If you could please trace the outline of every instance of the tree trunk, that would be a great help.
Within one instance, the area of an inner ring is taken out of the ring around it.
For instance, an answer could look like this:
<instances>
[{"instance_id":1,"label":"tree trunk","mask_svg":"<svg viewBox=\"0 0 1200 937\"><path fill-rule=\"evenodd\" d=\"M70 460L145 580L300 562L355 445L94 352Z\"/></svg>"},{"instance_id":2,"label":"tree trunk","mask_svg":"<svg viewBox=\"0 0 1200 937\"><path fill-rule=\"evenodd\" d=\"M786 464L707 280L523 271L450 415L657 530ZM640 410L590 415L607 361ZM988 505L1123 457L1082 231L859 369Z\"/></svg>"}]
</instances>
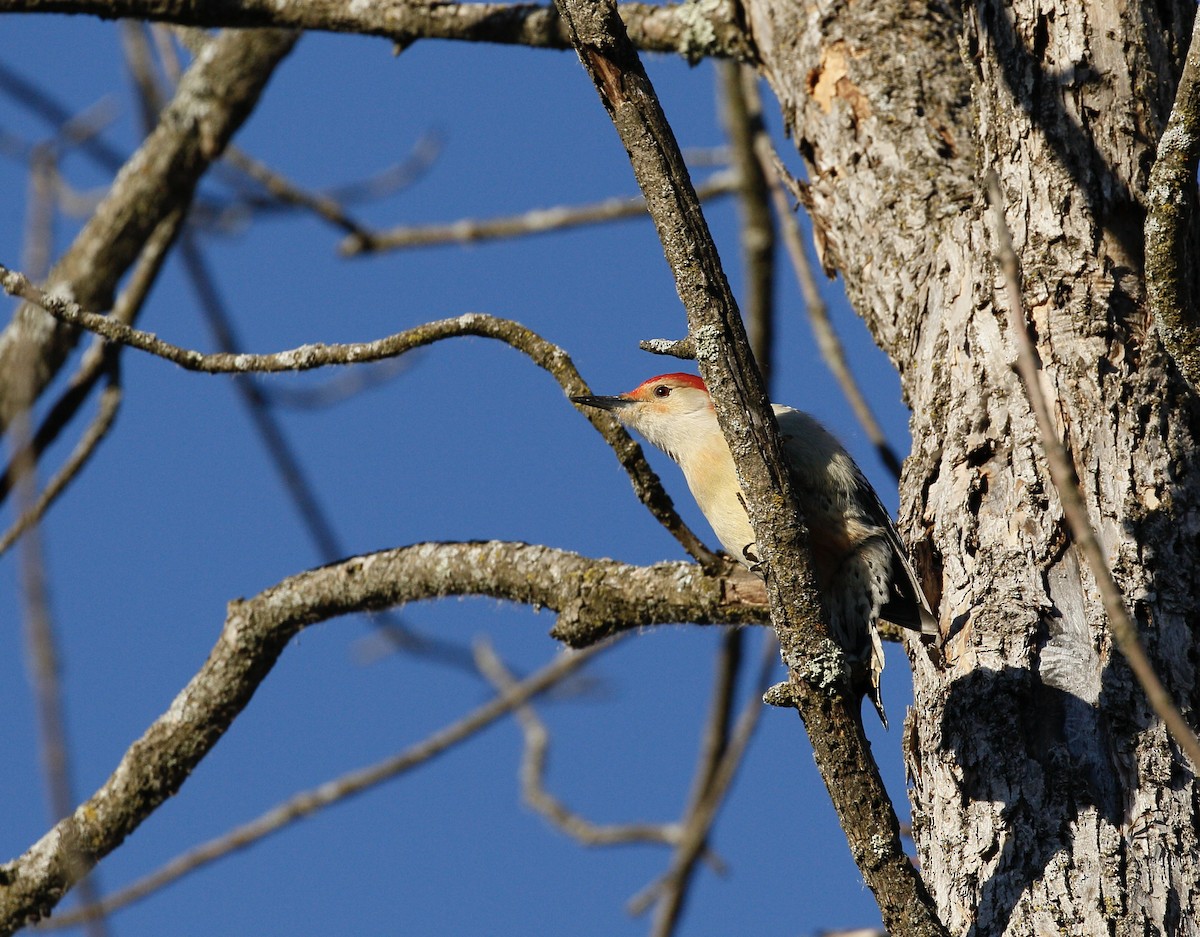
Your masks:
<instances>
[{"instance_id":1,"label":"tree trunk","mask_svg":"<svg viewBox=\"0 0 1200 937\"><path fill-rule=\"evenodd\" d=\"M1149 327L1143 266L1144 195L1155 146L1170 109L1196 7L1181 0L1125 3L981 2L967 6L899 0L859 3L747 0L747 21L808 173L814 222L825 265L843 274L852 302L899 370L911 406L914 449L903 483L904 520L947 637L942 652L912 644L916 703L905 733L921 871L952 934L1197 933L1200 925L1200 864L1195 780L1112 646L1095 586L1069 539L1023 390L1011 368L1016 350L994 296L998 278L981 177L993 168L1006 194L1005 213L1023 269L1025 302L1060 432L1075 461L1091 516L1161 676L1190 721L1197 674L1192 637L1198 564L1197 408Z\"/></svg>"}]
</instances>

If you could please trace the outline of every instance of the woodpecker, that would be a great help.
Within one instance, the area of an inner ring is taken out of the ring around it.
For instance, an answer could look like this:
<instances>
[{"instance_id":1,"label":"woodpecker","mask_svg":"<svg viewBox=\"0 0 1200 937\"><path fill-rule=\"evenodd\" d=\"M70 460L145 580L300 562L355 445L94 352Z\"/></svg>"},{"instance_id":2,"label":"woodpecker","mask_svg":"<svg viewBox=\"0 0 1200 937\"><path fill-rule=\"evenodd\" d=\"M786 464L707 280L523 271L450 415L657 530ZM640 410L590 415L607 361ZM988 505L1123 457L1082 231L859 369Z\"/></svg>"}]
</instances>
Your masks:
<instances>
[{"instance_id":1,"label":"woodpecker","mask_svg":"<svg viewBox=\"0 0 1200 937\"><path fill-rule=\"evenodd\" d=\"M858 683L873 703L886 729L887 720L879 694L879 678L885 662L876 623L881 619L926 634L937 634L937 624L893 523L866 477L840 443L811 415L776 403L773 408L779 426L791 476L808 529L814 574L832 636L848 655ZM607 410L678 462L693 496L724 548L743 566L760 573L761 562L732 457L717 420L713 403L703 379L685 372L653 376L629 393L613 396L572 396L576 404Z\"/></svg>"}]
</instances>

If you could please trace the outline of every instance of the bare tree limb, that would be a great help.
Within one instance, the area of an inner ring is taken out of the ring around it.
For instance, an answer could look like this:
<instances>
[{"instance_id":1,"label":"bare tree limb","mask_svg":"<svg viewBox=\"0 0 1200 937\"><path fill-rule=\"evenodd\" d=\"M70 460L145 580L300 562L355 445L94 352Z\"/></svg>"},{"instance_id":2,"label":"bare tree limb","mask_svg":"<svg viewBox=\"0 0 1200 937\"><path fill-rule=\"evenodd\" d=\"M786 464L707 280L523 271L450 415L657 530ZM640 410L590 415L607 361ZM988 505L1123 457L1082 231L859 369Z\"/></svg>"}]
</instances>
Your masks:
<instances>
[{"instance_id":1,"label":"bare tree limb","mask_svg":"<svg viewBox=\"0 0 1200 937\"><path fill-rule=\"evenodd\" d=\"M728 786L727 756L733 756L733 764L741 763L750 735L738 736L732 722L739 678L744 669L745 633L740 629L729 629L721 640L708 715L699 758L683 820L683 833L667 872L630 902L631 913L640 913L653 902L657 904L651 932L656 937L668 937L678 930L702 852L708 849L711 828ZM738 198L746 306L752 351L768 384L774 336L774 294L775 240L765 179L753 151L753 138L761 123L761 111L748 96L743 81L753 81L748 68L732 63L718 63L720 110L729 142L730 160L736 166L741 181ZM764 669L778 658L773 635L764 647ZM751 707L751 732L762 709L760 688ZM668 346L651 342L652 349L679 354L684 343Z\"/></svg>"},{"instance_id":2,"label":"bare tree limb","mask_svg":"<svg viewBox=\"0 0 1200 937\"><path fill-rule=\"evenodd\" d=\"M362 224L347 213L343 205L332 196L305 191L265 164L232 146L227 148L223 160L263 187L270 196L279 203L292 207L303 208L332 225L355 237L367 236L368 231Z\"/></svg>"},{"instance_id":3,"label":"bare tree limb","mask_svg":"<svg viewBox=\"0 0 1200 937\"><path fill-rule=\"evenodd\" d=\"M112 167L119 167L123 161L122 154L99 138L99 129L112 120L111 109L101 105L93 106L80 115L74 115L46 93L43 89L0 62L0 91L23 104L55 130L56 137L66 147L77 147L102 164Z\"/></svg>"},{"instance_id":4,"label":"bare tree limb","mask_svg":"<svg viewBox=\"0 0 1200 937\"><path fill-rule=\"evenodd\" d=\"M174 98L153 133L123 167L105 199L50 274L48 292L71 296L86 308L108 308L118 282L159 223L179 207L189 204L198 179L254 106L275 65L289 52L297 37L293 33L260 30L249 33L227 33L215 38L208 54L198 58L185 75ZM19 395L11 385L15 356L21 348L37 350L30 355L35 391L38 395L62 365L78 334L77 328L47 318L42 310L25 303L0 337L0 427L7 426L14 416Z\"/></svg>"},{"instance_id":5,"label":"bare tree limb","mask_svg":"<svg viewBox=\"0 0 1200 937\"><path fill-rule=\"evenodd\" d=\"M1041 362L1029 334L1020 279L1019 263L1004 214L1004 199L996 173L988 171L987 189L994 220L993 232L997 243L997 257L1004 276L1009 331L1017 348L1016 366L1038 425L1051 479L1075 544L1082 553L1096 583L1108 618L1111 634L1145 693L1149 702L1195 770L1200 769L1200 742L1158 677L1146 653L1090 520L1072 457L1061 440L1040 384Z\"/></svg>"},{"instance_id":6,"label":"bare tree limb","mask_svg":"<svg viewBox=\"0 0 1200 937\"><path fill-rule=\"evenodd\" d=\"M450 244L465 244L488 240L540 234L592 224L641 217L647 214L645 199L641 195L632 197L616 197L589 204L537 209L518 215L482 220L465 219L444 224L417 226L404 226L382 231L358 231L345 238L338 248L343 255L352 256L389 250ZM715 174L698 189L698 198L710 199L735 192L740 184L736 172L725 171Z\"/></svg>"},{"instance_id":7,"label":"bare tree limb","mask_svg":"<svg viewBox=\"0 0 1200 937\"><path fill-rule=\"evenodd\" d=\"M49 819L53 824L70 813L74 803L72 762L65 713L65 702L56 629L51 615L43 543L37 525L40 501L36 494L36 469L29 444L29 410L27 405L17 415L12 426L12 436L18 452L18 506L21 513L20 521L26 521L19 557L21 593L30 676L34 697L37 727ZM94 907L98 898L97 887L86 859L78 849L68 849L63 860L79 876L79 900L84 907ZM88 937L106 937L107 925L104 915L96 915L87 925ZM31 369L26 369L25 380L31 378Z\"/></svg>"},{"instance_id":8,"label":"bare tree limb","mask_svg":"<svg viewBox=\"0 0 1200 937\"><path fill-rule=\"evenodd\" d=\"M843 653L828 637L808 560L807 536L781 450L777 428L734 301L674 136L613 4L604 0L557 0L578 53L614 123L651 210L688 319L701 373L711 390L718 419L733 454L760 550L763 555L773 621L790 677L790 698L805 723L818 765L859 868L879 904L885 926L893 935L946 935L932 901L900 842L898 821L863 732L858 702L850 696Z\"/></svg>"},{"instance_id":9,"label":"bare tree limb","mask_svg":"<svg viewBox=\"0 0 1200 937\"><path fill-rule=\"evenodd\" d=\"M1200 245L1197 185L1197 168L1200 157L1200 19L1197 17L1172 111L1159 143L1146 197L1148 211L1145 222L1145 264L1147 295L1159 334L1183 376L1196 394L1200 392L1200 272L1196 256Z\"/></svg>"},{"instance_id":10,"label":"bare tree limb","mask_svg":"<svg viewBox=\"0 0 1200 937\"><path fill-rule=\"evenodd\" d=\"M408 749L373 765L351 772L295 795L256 818L173 859L157 870L104 899L95 910L86 909L64 913L42 923L41 930L60 929L77 925L97 913L110 913L142 900L190 873L229 855L247 848L301 820L420 766L453 747L469 739L530 700L559 685L597 654L613 646L610 642L574 652L565 652L536 673L506 688L493 699Z\"/></svg>"},{"instance_id":11,"label":"bare tree limb","mask_svg":"<svg viewBox=\"0 0 1200 937\"><path fill-rule=\"evenodd\" d=\"M280 422L271 411L259 386L251 381L248 375L236 375L234 382L236 392L266 450L279 478L321 561L327 562L341 558L346 554L329 516L322 506L315 490ZM240 354L232 320L203 254L190 231L182 234L179 255L206 321L222 354L229 358L237 358Z\"/></svg>"},{"instance_id":12,"label":"bare tree limb","mask_svg":"<svg viewBox=\"0 0 1200 937\"><path fill-rule=\"evenodd\" d=\"M22 394L21 406L10 428L18 510L17 529L25 535L19 551L20 592L27 652L28 674L33 693L39 749L49 822L54 823L69 813L74 804L72 755L65 712L66 704L57 631L50 607L45 549L38 525L47 501L37 493L37 463L31 440L31 404L35 394L32 357L23 353L15 358L14 390ZM33 148L30 155L30 195L25 230L24 259L41 276L49 269L52 253L58 170L54 146L44 143ZM98 897L96 880L83 870L77 896L84 907L93 907ZM99 914L87 926L88 937L106 937L108 921ZM75 854L68 860L83 866L82 858Z\"/></svg>"},{"instance_id":13,"label":"bare tree limb","mask_svg":"<svg viewBox=\"0 0 1200 937\"><path fill-rule=\"evenodd\" d=\"M47 293L30 283L24 275L0 265L0 284L6 292L35 304L62 322L91 331L107 340L155 355L190 371L211 374L240 374L303 371L335 365L347 365L389 359L446 338L466 335L499 339L524 352L541 366L557 375L568 358L563 350L546 342L516 322L476 313L430 322L374 341L336 344L313 343L274 353L219 352L206 354L161 340L155 334L130 327L110 317L89 311L77 303ZM576 380L563 384L568 393L575 393ZM577 374L571 366L570 375Z\"/></svg>"},{"instance_id":14,"label":"bare tree limb","mask_svg":"<svg viewBox=\"0 0 1200 937\"><path fill-rule=\"evenodd\" d=\"M310 624L354 612L369 611L446 595L487 595L556 610L560 616L555 631L577 647L623 630L667 622L742 623L762 618L763 606L748 606L726 594L723 580L702 576L694 565L677 563L638 568L608 560L593 560L547 547L495 542L423 544L361 556L293 576L249 599L231 601L221 635L205 663L171 705L126 752L113 774L95 793L18 858L0 866L0 937L47 915L78 878L121 843L166 799L174 794L241 712L291 639Z\"/></svg>"},{"instance_id":15,"label":"bare tree limb","mask_svg":"<svg viewBox=\"0 0 1200 937\"><path fill-rule=\"evenodd\" d=\"M112 348L99 337L85 353L74 375L42 420L30 443L32 460L35 464L70 422L88 397L97 382L108 370ZM162 221L148 239L136 265L114 306L110 318L127 325L135 321L177 235L184 217L184 209L178 209ZM17 477L17 467L26 456L18 451L0 479L0 502L7 497ZM56 478L65 476L61 471Z\"/></svg>"},{"instance_id":16,"label":"bare tree limb","mask_svg":"<svg viewBox=\"0 0 1200 937\"><path fill-rule=\"evenodd\" d=\"M641 340L638 346L644 351L654 354L669 356L687 360L696 360L695 344L690 336L679 340L673 340L664 338Z\"/></svg>"},{"instance_id":17,"label":"bare tree limb","mask_svg":"<svg viewBox=\"0 0 1200 937\"><path fill-rule=\"evenodd\" d=\"M750 345L766 386L770 386L775 329L775 269L776 239L768 191L768 178L755 154L754 144L758 135L764 134L761 101L756 92L757 73L749 67L733 62L718 62L717 66L721 89L720 108L730 145L732 160L739 176L738 203L740 214L739 228L744 272L744 302Z\"/></svg>"},{"instance_id":18,"label":"bare tree limb","mask_svg":"<svg viewBox=\"0 0 1200 937\"><path fill-rule=\"evenodd\" d=\"M678 824L658 823L597 824L574 812L545 788L544 777L549 745L549 733L533 707L527 702L515 709L524 736L525 744L520 773L522 794L526 803L566 834L585 846L598 846L640 843L674 844L678 841L681 830ZM510 694L520 685L486 641L480 641L475 647L475 660L480 670L502 694Z\"/></svg>"},{"instance_id":19,"label":"bare tree limb","mask_svg":"<svg viewBox=\"0 0 1200 937\"><path fill-rule=\"evenodd\" d=\"M239 178L241 192L232 205L220 211L219 216L302 210L308 212L350 235L367 235L370 229L347 212L346 204L386 197L410 185L431 167L441 149L440 136L428 132L417 140L407 158L366 178L336 185L319 191L307 190L232 144L227 147L221 163L215 169L227 182L232 173L220 171L231 168L254 184L252 188Z\"/></svg>"},{"instance_id":20,"label":"bare tree limb","mask_svg":"<svg viewBox=\"0 0 1200 937\"><path fill-rule=\"evenodd\" d=\"M319 559L326 563L342 558L346 553L294 449L258 387L240 375L235 381L235 389L263 443L281 481L313 543ZM219 348L226 353L236 354L240 350L226 306L193 232L185 228L180 235L180 253L187 276ZM126 62L132 76L144 127L149 133L162 106L163 97L153 65L153 51L146 23L122 22L121 33ZM195 48L195 55L202 55L210 39ZM389 623L393 629L404 629L399 621ZM175 64L172 60L166 67L174 71Z\"/></svg>"},{"instance_id":21,"label":"bare tree limb","mask_svg":"<svg viewBox=\"0 0 1200 937\"><path fill-rule=\"evenodd\" d=\"M773 635L766 635L761 649L759 665L755 674L754 690L734 725L726 728L724 744L714 748L703 785L695 792L684 822L682 836L668 871L656 883L631 902L631 911L638 912L640 900L659 899L652 930L653 937L668 937L678 928L688 888L708 843L712 828L738 770L742 765L764 708L762 694L778 661L778 647Z\"/></svg>"},{"instance_id":22,"label":"bare tree limb","mask_svg":"<svg viewBox=\"0 0 1200 937\"><path fill-rule=\"evenodd\" d=\"M210 0L202 4L185 0L0 0L0 13L54 12L93 15L103 19L130 18L202 27L272 27L381 36L403 47L422 38L510 44L556 49L570 49L570 42L554 7L532 4L417 2L410 0L379 0L366 4L343 0L312 0L278 3L267 0ZM676 53L693 62L705 57L727 57L750 61L755 57L736 6L724 0L663 6L640 3L622 4L621 12L635 41L644 51Z\"/></svg>"},{"instance_id":23,"label":"bare tree limb","mask_svg":"<svg viewBox=\"0 0 1200 937\"><path fill-rule=\"evenodd\" d=\"M97 414L82 436L71 454L32 503L24 507L19 517L0 538L0 556L9 550L16 540L41 521L47 511L88 462L113 425L120 405L122 393L118 382L111 380L101 396Z\"/></svg>"},{"instance_id":24,"label":"bare tree limb","mask_svg":"<svg viewBox=\"0 0 1200 937\"><path fill-rule=\"evenodd\" d=\"M883 463L898 481L901 475L902 461L888 441L849 367L842 344L833 328L826 306L819 291L798 221L783 189L785 170L768 135L762 131L756 136L755 151L764 173L771 179L770 191L776 215L780 219L785 247L794 269L814 336L823 359L830 370Z\"/></svg>"},{"instance_id":25,"label":"bare tree limb","mask_svg":"<svg viewBox=\"0 0 1200 937\"><path fill-rule=\"evenodd\" d=\"M569 397L589 392L566 352L516 322L476 313L428 323L373 342L331 345L313 344L274 354L227 353L204 354L162 341L156 336L81 308L78 304L48 295L28 282L24 276L0 265L0 287L37 305L66 322L91 330L103 337L156 355L195 372L238 374L305 370L337 364L349 364L388 359L444 339L467 335L497 339L526 354L534 363L554 376ZM600 411L580 408L617 454L640 500L694 558L712 572L726 563L708 549L683 522L640 449L615 419Z\"/></svg>"},{"instance_id":26,"label":"bare tree limb","mask_svg":"<svg viewBox=\"0 0 1200 937\"><path fill-rule=\"evenodd\" d=\"M42 144L33 147L30 154L30 193L26 221L26 235L24 241L23 264L35 279L43 278L49 269L53 250L53 229L57 199L56 194L59 176L57 155L51 145Z\"/></svg>"},{"instance_id":27,"label":"bare tree limb","mask_svg":"<svg viewBox=\"0 0 1200 937\"><path fill-rule=\"evenodd\" d=\"M29 675L33 690L49 820L52 824L69 813L75 803L72 756L65 711L66 699L62 676L58 634L50 607L45 549L38 525L50 498L37 494L37 464L31 441L31 403L35 395L31 359L23 354L17 358L18 380L25 384L25 401L10 429L16 470L19 517L15 526L26 535L19 551L19 567ZM54 147L44 145L33 148L30 167L31 194L27 218L24 256L28 264L42 275L49 269L52 254L58 168ZM98 899L97 879L85 872L79 884L78 897L83 908L93 907ZM86 927L87 937L107 937L107 918L96 914ZM53 478L48 490L61 489L75 472ZM111 384L117 388L115 358ZM77 468L87 457L77 460Z\"/></svg>"}]
</instances>

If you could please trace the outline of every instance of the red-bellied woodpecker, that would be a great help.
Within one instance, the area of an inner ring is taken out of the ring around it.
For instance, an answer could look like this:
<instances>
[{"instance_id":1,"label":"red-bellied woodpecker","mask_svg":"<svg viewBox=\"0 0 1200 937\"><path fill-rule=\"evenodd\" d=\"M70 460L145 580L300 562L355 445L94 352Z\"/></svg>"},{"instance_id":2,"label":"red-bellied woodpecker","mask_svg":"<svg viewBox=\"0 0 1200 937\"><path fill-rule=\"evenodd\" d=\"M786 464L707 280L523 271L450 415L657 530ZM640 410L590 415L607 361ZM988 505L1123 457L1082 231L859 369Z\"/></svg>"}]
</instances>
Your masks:
<instances>
[{"instance_id":1,"label":"red-bellied woodpecker","mask_svg":"<svg viewBox=\"0 0 1200 937\"><path fill-rule=\"evenodd\" d=\"M882 619L913 630L936 634L937 624L890 517L856 463L834 437L810 415L785 406L773 405L798 499L808 530L815 578L833 637L866 679L861 681L886 728L887 720L879 695L879 679L884 663L877 622ZM680 465L695 500L724 547L736 560L753 570L761 563L733 461L704 381L693 374L675 373L652 377L629 393L616 396L583 396L570 398L576 403L611 411L620 421L635 429Z\"/></svg>"}]
</instances>

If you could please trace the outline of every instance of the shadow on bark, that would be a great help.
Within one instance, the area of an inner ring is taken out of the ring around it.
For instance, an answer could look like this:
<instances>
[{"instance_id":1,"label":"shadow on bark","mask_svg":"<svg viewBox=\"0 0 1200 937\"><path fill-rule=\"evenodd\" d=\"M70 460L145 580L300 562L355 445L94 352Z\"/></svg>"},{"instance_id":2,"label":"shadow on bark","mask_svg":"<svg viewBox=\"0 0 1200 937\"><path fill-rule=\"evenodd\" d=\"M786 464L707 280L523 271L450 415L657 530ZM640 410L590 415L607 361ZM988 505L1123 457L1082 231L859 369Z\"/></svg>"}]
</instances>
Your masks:
<instances>
[{"instance_id":1,"label":"shadow on bark","mask_svg":"<svg viewBox=\"0 0 1200 937\"><path fill-rule=\"evenodd\" d=\"M992 45L1002 78L1018 107L1022 109L1086 199L1088 209L1119 242L1127 259L1140 272L1143 266L1145 208L1139 193L1130 191L1129 180L1121 177L1094 142L1093 130L1085 123L1096 96L1088 92L1087 85L1102 85L1107 79L1086 59L1053 72L1044 66L1054 27L1052 16L1042 15L1034 25L1031 45L1015 32L1009 4L976 2L979 41ZM1154 88L1151 96L1157 99L1143 113L1132 115L1130 132L1156 138L1163 131L1180 75L1191 22L1177 3L1131 5L1126 26L1143 50L1141 74L1131 76L1131 81ZM1138 183L1148 183L1150 165L1137 167ZM1082 114L1072 113L1063 103L1067 94L1073 97Z\"/></svg>"},{"instance_id":2,"label":"shadow on bark","mask_svg":"<svg viewBox=\"0 0 1200 937\"><path fill-rule=\"evenodd\" d=\"M1073 852L1074 822L1083 810L1095 809L1105 823L1120 827L1123 820L1123 801L1110 747L1110 726L1101 709L1074 695L1048 685L1032 670L1008 667L998 671L977 669L951 685L942 724L944 743L954 753L962 773L962 795L973 801L999 803L1002 814L1003 840L978 848L985 864L1000 851L993 874L980 888L976 919L967 936L1004 933L1018 901L1059 851ZM1113 667L1108 665L1102 678L1106 684ZM969 828L963 832L969 837L977 831Z\"/></svg>"}]
</instances>

